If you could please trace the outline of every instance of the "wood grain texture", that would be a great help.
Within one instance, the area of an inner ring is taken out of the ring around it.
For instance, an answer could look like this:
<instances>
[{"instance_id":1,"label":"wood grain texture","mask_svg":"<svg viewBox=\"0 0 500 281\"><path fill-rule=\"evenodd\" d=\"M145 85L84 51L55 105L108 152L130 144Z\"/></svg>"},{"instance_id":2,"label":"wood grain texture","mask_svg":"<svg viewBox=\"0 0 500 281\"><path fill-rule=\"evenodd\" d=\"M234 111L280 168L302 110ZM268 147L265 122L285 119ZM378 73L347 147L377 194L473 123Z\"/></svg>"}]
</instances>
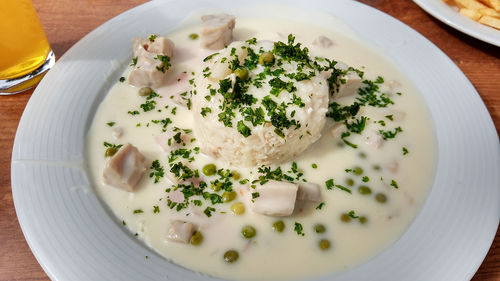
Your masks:
<instances>
[{"instance_id":1,"label":"wood grain texture","mask_svg":"<svg viewBox=\"0 0 500 281\"><path fill-rule=\"evenodd\" d=\"M380 10L402 21L429 39L456 63L476 88L493 118L498 132L500 128L500 48L482 42L459 32L434 19L409 0L360 0L364 3ZM10 178L10 161L13 142L18 123L26 104L33 90L13 96L0 96L0 230L0 281L23 280L49 280L31 252L20 229L14 209L12 198ZM41 21L53 50L59 59L71 46L88 33L106 21L123 12L146 1L142 0L33 0ZM474 277L474 281L487 281L500 280L500 231L497 231L496 238L483 263Z\"/></svg>"}]
</instances>

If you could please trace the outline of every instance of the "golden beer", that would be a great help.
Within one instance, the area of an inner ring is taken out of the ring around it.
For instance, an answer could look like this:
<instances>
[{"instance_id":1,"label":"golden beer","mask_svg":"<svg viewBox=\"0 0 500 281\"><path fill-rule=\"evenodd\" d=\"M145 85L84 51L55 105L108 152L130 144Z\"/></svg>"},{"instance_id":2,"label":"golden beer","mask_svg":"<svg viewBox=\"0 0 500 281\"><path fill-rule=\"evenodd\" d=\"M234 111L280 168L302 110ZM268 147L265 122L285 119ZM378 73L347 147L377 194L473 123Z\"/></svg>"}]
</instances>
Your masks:
<instances>
[{"instance_id":1,"label":"golden beer","mask_svg":"<svg viewBox=\"0 0 500 281\"><path fill-rule=\"evenodd\" d=\"M0 80L9 80L24 76L31 73L45 63L51 51L50 47L31 0L0 0ZM17 89L18 91L23 89Z\"/></svg>"}]
</instances>

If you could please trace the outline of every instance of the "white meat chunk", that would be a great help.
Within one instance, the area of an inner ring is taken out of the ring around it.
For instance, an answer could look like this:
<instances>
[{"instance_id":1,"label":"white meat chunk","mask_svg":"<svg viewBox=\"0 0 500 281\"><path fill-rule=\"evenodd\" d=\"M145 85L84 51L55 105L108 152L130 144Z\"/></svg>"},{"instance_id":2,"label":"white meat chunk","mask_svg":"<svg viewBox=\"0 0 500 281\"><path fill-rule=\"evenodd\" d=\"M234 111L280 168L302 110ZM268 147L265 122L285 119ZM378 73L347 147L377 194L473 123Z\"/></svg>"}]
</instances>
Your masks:
<instances>
[{"instance_id":1,"label":"white meat chunk","mask_svg":"<svg viewBox=\"0 0 500 281\"><path fill-rule=\"evenodd\" d=\"M314 39L312 43L313 45L318 46L322 48L327 48L333 45L333 41L326 37L321 35Z\"/></svg>"},{"instance_id":2,"label":"white meat chunk","mask_svg":"<svg viewBox=\"0 0 500 281\"><path fill-rule=\"evenodd\" d=\"M339 86L336 94L333 95L336 97L341 97L350 96L356 94L361 85L362 81L362 79L357 72L350 70L348 71L347 71L345 75L343 75L339 76L338 81Z\"/></svg>"},{"instance_id":3,"label":"white meat chunk","mask_svg":"<svg viewBox=\"0 0 500 281\"><path fill-rule=\"evenodd\" d=\"M162 61L157 58L158 54L148 52L140 47L137 58L137 64L131 72L129 78L129 83L134 86L139 87L159 87L165 81L166 73L166 67ZM161 69L165 69L164 73Z\"/></svg>"},{"instance_id":4,"label":"white meat chunk","mask_svg":"<svg viewBox=\"0 0 500 281\"><path fill-rule=\"evenodd\" d=\"M127 191L132 192L136 189L137 185L146 171L148 164L146 159L136 147L128 143L127 143L116 152L107 162L103 172L103 178L105 183L115 187L123 189Z\"/></svg>"},{"instance_id":5,"label":"white meat chunk","mask_svg":"<svg viewBox=\"0 0 500 281\"><path fill-rule=\"evenodd\" d=\"M200 32L201 42L201 46L207 49L218 50L223 48L231 42L232 38L232 32L235 26L235 17L231 15L223 14L219 14L215 15L205 15L201 17L202 23L202 27Z\"/></svg>"},{"instance_id":6,"label":"white meat chunk","mask_svg":"<svg viewBox=\"0 0 500 281\"><path fill-rule=\"evenodd\" d=\"M139 56L139 49L143 49L150 53L156 54L160 54L172 57L173 55L175 45L171 40L165 37L156 37L152 42L150 39L138 38L134 38L133 43L133 50L134 56Z\"/></svg>"},{"instance_id":7,"label":"white meat chunk","mask_svg":"<svg viewBox=\"0 0 500 281\"><path fill-rule=\"evenodd\" d=\"M171 222L170 227L167 234L167 239L174 242L189 243L192 236L195 231L195 226L191 223L178 220L176 220Z\"/></svg>"},{"instance_id":8,"label":"white meat chunk","mask_svg":"<svg viewBox=\"0 0 500 281\"><path fill-rule=\"evenodd\" d=\"M170 40L164 37L157 37L152 41L148 39L134 38L133 49L134 55L137 59L136 64L130 74L129 79L130 84L137 87L152 87L156 88L163 84L170 65L170 59L173 55L174 49L174 43ZM167 59L164 61L160 58Z\"/></svg>"},{"instance_id":9,"label":"white meat chunk","mask_svg":"<svg viewBox=\"0 0 500 281\"><path fill-rule=\"evenodd\" d=\"M259 197L255 198L252 206L252 210L257 213L270 216L288 216L292 214L294 209L297 195L298 185L293 183L274 181L269 181L262 185L257 185L254 191L259 193Z\"/></svg>"},{"instance_id":10,"label":"white meat chunk","mask_svg":"<svg viewBox=\"0 0 500 281\"><path fill-rule=\"evenodd\" d=\"M321 197L320 187L318 184L307 182L300 182L298 186L297 196L297 200L303 201L316 202L320 202L322 198Z\"/></svg>"},{"instance_id":11,"label":"white meat chunk","mask_svg":"<svg viewBox=\"0 0 500 281\"><path fill-rule=\"evenodd\" d=\"M169 153L172 151L179 149L185 146L190 143L191 139L190 135L186 134L184 130L169 127L166 131L154 137L155 142L161 147L164 152Z\"/></svg>"}]
</instances>

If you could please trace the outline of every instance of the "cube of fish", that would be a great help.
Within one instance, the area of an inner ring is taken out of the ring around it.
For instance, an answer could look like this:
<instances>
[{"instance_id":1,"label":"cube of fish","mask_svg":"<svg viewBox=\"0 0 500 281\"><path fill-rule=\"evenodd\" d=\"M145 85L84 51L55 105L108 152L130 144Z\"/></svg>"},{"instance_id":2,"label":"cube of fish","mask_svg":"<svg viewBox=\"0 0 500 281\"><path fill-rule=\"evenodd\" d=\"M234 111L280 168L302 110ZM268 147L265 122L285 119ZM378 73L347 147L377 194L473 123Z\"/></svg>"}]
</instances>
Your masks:
<instances>
[{"instance_id":1,"label":"cube of fish","mask_svg":"<svg viewBox=\"0 0 500 281\"><path fill-rule=\"evenodd\" d=\"M254 199L254 203L252 205L252 210L257 213L270 216L288 216L292 214L294 209L297 196L298 185L293 183L276 181L272 180L262 185L257 185L254 192L258 192L259 196Z\"/></svg>"},{"instance_id":2,"label":"cube of fish","mask_svg":"<svg viewBox=\"0 0 500 281\"><path fill-rule=\"evenodd\" d=\"M128 143L127 143L116 152L108 161L103 171L103 179L106 184L131 192L135 191L137 185L143 176L149 166L146 159L136 147Z\"/></svg>"},{"instance_id":3,"label":"cube of fish","mask_svg":"<svg viewBox=\"0 0 500 281\"><path fill-rule=\"evenodd\" d=\"M320 189L320 186L317 184L309 182L300 182L298 186L297 196L297 200L304 201L314 202L318 202L322 201Z\"/></svg>"},{"instance_id":4,"label":"cube of fish","mask_svg":"<svg viewBox=\"0 0 500 281\"><path fill-rule=\"evenodd\" d=\"M148 52L155 54L160 54L171 57L173 56L175 44L169 39L165 37L157 37L152 41L146 37L146 39L142 38L133 38L133 53L136 58L139 54L139 50L142 49L146 50Z\"/></svg>"},{"instance_id":5,"label":"cube of fish","mask_svg":"<svg viewBox=\"0 0 500 281\"><path fill-rule=\"evenodd\" d=\"M131 72L129 78L129 83L134 86L139 87L158 87L163 84L165 80L167 71L166 70L166 66L164 69L164 63L158 58L158 54L152 53L140 48L138 52L137 60L137 64Z\"/></svg>"},{"instance_id":6,"label":"cube of fish","mask_svg":"<svg viewBox=\"0 0 500 281\"><path fill-rule=\"evenodd\" d=\"M191 223L178 220L176 220L171 222L170 227L167 234L167 239L174 242L187 243L185 244L189 243L192 236L195 231L195 226Z\"/></svg>"},{"instance_id":7,"label":"cube of fish","mask_svg":"<svg viewBox=\"0 0 500 281\"><path fill-rule=\"evenodd\" d=\"M232 37L232 32L235 26L235 17L231 15L223 14L219 14L215 15L205 15L201 17L202 23L202 27L200 32L201 42L201 46L207 49L218 50L223 48L231 43Z\"/></svg>"}]
</instances>

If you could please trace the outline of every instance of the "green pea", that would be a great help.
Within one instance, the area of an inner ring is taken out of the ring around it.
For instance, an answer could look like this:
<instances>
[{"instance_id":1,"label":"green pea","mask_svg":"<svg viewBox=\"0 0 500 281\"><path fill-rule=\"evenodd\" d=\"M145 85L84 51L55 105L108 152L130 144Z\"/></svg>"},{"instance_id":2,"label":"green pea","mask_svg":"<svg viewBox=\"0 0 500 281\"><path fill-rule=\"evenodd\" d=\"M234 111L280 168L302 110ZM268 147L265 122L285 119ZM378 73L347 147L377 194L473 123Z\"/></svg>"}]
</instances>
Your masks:
<instances>
[{"instance_id":1,"label":"green pea","mask_svg":"<svg viewBox=\"0 0 500 281\"><path fill-rule=\"evenodd\" d=\"M248 239L252 238L256 235L256 231L254 227L247 225L243 227L241 232L244 238Z\"/></svg>"},{"instance_id":2,"label":"green pea","mask_svg":"<svg viewBox=\"0 0 500 281\"><path fill-rule=\"evenodd\" d=\"M215 164L206 164L202 169L203 174L205 174L207 176L211 176L215 174L217 169Z\"/></svg>"},{"instance_id":3,"label":"green pea","mask_svg":"<svg viewBox=\"0 0 500 281\"><path fill-rule=\"evenodd\" d=\"M363 216L359 218L359 222L362 224L365 224L367 222L367 218Z\"/></svg>"},{"instance_id":4,"label":"green pea","mask_svg":"<svg viewBox=\"0 0 500 281\"><path fill-rule=\"evenodd\" d=\"M273 56L272 52L267 52L263 53L259 56L258 63L262 65L271 65L274 61L274 54Z\"/></svg>"},{"instance_id":5,"label":"green pea","mask_svg":"<svg viewBox=\"0 0 500 281\"><path fill-rule=\"evenodd\" d=\"M316 224L314 227L315 232L318 233L324 233L326 230L325 226L322 224Z\"/></svg>"},{"instance_id":6,"label":"green pea","mask_svg":"<svg viewBox=\"0 0 500 281\"><path fill-rule=\"evenodd\" d=\"M142 87L144 88L140 88L139 93L138 91L139 96L148 96L154 91L149 87Z\"/></svg>"},{"instance_id":7,"label":"green pea","mask_svg":"<svg viewBox=\"0 0 500 281\"><path fill-rule=\"evenodd\" d=\"M383 204L384 202L385 204L387 200L387 196L385 194L381 193L377 193L375 197L376 201Z\"/></svg>"},{"instance_id":8,"label":"green pea","mask_svg":"<svg viewBox=\"0 0 500 281\"><path fill-rule=\"evenodd\" d=\"M248 80L249 76L249 71L245 68L237 68L234 72L234 74L242 80L244 81Z\"/></svg>"},{"instance_id":9,"label":"green pea","mask_svg":"<svg viewBox=\"0 0 500 281\"><path fill-rule=\"evenodd\" d=\"M355 175L361 175L363 173L363 169L360 167L358 166L354 168L353 171Z\"/></svg>"},{"instance_id":10,"label":"green pea","mask_svg":"<svg viewBox=\"0 0 500 281\"><path fill-rule=\"evenodd\" d=\"M201 232L199 231L195 231L195 232L192 236L190 240L190 243L193 245L199 245L203 240L203 236Z\"/></svg>"},{"instance_id":11,"label":"green pea","mask_svg":"<svg viewBox=\"0 0 500 281\"><path fill-rule=\"evenodd\" d=\"M349 186L353 186L354 184L354 180L350 178L346 179L346 184Z\"/></svg>"},{"instance_id":12,"label":"green pea","mask_svg":"<svg viewBox=\"0 0 500 281\"><path fill-rule=\"evenodd\" d=\"M318 244L319 248L322 250L326 250L330 248L331 244L329 240L325 239L321 239Z\"/></svg>"},{"instance_id":13,"label":"green pea","mask_svg":"<svg viewBox=\"0 0 500 281\"><path fill-rule=\"evenodd\" d=\"M224 202L229 202L235 199L237 195L236 192L232 191L229 192L227 191L222 194L223 203Z\"/></svg>"},{"instance_id":14,"label":"green pea","mask_svg":"<svg viewBox=\"0 0 500 281\"><path fill-rule=\"evenodd\" d=\"M195 33L191 33L189 36L190 39L194 40L198 38L199 36L199 35Z\"/></svg>"},{"instance_id":15,"label":"green pea","mask_svg":"<svg viewBox=\"0 0 500 281\"><path fill-rule=\"evenodd\" d=\"M346 222L346 223L351 221L351 217L348 215L350 214L344 213L342 214L341 214L340 218L342 222Z\"/></svg>"},{"instance_id":16,"label":"green pea","mask_svg":"<svg viewBox=\"0 0 500 281\"><path fill-rule=\"evenodd\" d=\"M239 255L237 251L233 250L230 250L226 251L223 257L224 257L224 261L228 263L232 263L236 261L239 257Z\"/></svg>"},{"instance_id":17,"label":"green pea","mask_svg":"<svg viewBox=\"0 0 500 281\"><path fill-rule=\"evenodd\" d=\"M362 185L358 187L358 192L363 195L369 195L373 192L371 190L368 186Z\"/></svg>"},{"instance_id":18,"label":"green pea","mask_svg":"<svg viewBox=\"0 0 500 281\"><path fill-rule=\"evenodd\" d=\"M236 171L231 171L231 175L234 180L239 180L241 177L240 173Z\"/></svg>"},{"instance_id":19,"label":"green pea","mask_svg":"<svg viewBox=\"0 0 500 281\"><path fill-rule=\"evenodd\" d=\"M245 205L241 202L237 202L233 204L232 204L230 208L234 214L239 215L243 214L245 211Z\"/></svg>"},{"instance_id":20,"label":"green pea","mask_svg":"<svg viewBox=\"0 0 500 281\"><path fill-rule=\"evenodd\" d=\"M118 150L116 147L110 147L106 149L105 153L105 157L110 157L114 155Z\"/></svg>"},{"instance_id":21,"label":"green pea","mask_svg":"<svg viewBox=\"0 0 500 281\"><path fill-rule=\"evenodd\" d=\"M285 225L283 221L279 220L279 221L274 222L272 228L274 231L279 232L283 232L283 231L285 227Z\"/></svg>"}]
</instances>

